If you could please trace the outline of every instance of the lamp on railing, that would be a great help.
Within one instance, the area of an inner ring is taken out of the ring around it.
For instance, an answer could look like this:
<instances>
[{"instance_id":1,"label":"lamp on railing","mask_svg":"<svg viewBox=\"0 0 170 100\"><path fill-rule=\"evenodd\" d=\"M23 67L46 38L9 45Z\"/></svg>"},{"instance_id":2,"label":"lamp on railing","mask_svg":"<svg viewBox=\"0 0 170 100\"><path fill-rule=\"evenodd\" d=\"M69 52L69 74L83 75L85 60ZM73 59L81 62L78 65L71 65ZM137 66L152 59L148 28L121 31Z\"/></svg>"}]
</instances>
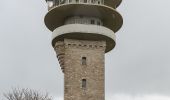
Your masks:
<instances>
[{"instance_id":1,"label":"lamp on railing","mask_svg":"<svg viewBox=\"0 0 170 100\"><path fill-rule=\"evenodd\" d=\"M54 0L46 0L48 7L50 8L54 6Z\"/></svg>"}]
</instances>

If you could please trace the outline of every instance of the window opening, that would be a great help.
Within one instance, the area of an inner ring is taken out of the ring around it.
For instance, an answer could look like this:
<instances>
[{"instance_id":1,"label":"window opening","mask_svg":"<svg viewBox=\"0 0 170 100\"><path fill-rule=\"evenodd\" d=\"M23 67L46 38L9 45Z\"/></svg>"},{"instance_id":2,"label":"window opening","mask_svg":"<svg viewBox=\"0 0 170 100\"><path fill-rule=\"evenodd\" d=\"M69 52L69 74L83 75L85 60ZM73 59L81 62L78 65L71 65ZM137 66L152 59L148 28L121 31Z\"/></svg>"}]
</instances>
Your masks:
<instances>
[{"instance_id":1,"label":"window opening","mask_svg":"<svg viewBox=\"0 0 170 100\"><path fill-rule=\"evenodd\" d=\"M98 20L97 25L101 25L101 24Z\"/></svg>"},{"instance_id":2,"label":"window opening","mask_svg":"<svg viewBox=\"0 0 170 100\"><path fill-rule=\"evenodd\" d=\"M98 4L100 4L100 1L98 1Z\"/></svg>"},{"instance_id":3,"label":"window opening","mask_svg":"<svg viewBox=\"0 0 170 100\"><path fill-rule=\"evenodd\" d=\"M57 0L56 2L55 0L55 5L57 5L58 7L59 3L59 0Z\"/></svg>"},{"instance_id":4,"label":"window opening","mask_svg":"<svg viewBox=\"0 0 170 100\"><path fill-rule=\"evenodd\" d=\"M73 2L71 1L73 0L69 0L69 3Z\"/></svg>"},{"instance_id":5,"label":"window opening","mask_svg":"<svg viewBox=\"0 0 170 100\"><path fill-rule=\"evenodd\" d=\"M60 3L60 4L64 4L65 2L65 0L61 0Z\"/></svg>"},{"instance_id":6,"label":"window opening","mask_svg":"<svg viewBox=\"0 0 170 100\"><path fill-rule=\"evenodd\" d=\"M94 0L91 0L91 3L94 3Z\"/></svg>"},{"instance_id":7,"label":"window opening","mask_svg":"<svg viewBox=\"0 0 170 100\"><path fill-rule=\"evenodd\" d=\"M94 24L96 22L93 20L91 20L91 24Z\"/></svg>"},{"instance_id":8,"label":"window opening","mask_svg":"<svg viewBox=\"0 0 170 100\"><path fill-rule=\"evenodd\" d=\"M80 2L78 1L80 0L76 0L76 3Z\"/></svg>"},{"instance_id":9,"label":"window opening","mask_svg":"<svg viewBox=\"0 0 170 100\"><path fill-rule=\"evenodd\" d=\"M82 65L86 65L87 63L86 64L87 61L86 57L82 57Z\"/></svg>"},{"instance_id":10,"label":"window opening","mask_svg":"<svg viewBox=\"0 0 170 100\"><path fill-rule=\"evenodd\" d=\"M86 88L87 82L86 84L86 79L82 79L82 88Z\"/></svg>"}]
</instances>

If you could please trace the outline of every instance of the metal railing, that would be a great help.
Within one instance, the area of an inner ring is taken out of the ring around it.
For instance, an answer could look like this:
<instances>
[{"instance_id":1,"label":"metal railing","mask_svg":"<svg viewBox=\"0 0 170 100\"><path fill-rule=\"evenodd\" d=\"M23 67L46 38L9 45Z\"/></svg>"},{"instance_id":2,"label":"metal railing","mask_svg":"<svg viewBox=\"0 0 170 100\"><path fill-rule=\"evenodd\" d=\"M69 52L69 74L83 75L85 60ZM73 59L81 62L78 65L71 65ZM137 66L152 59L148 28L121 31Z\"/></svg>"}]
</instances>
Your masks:
<instances>
[{"instance_id":1,"label":"metal railing","mask_svg":"<svg viewBox=\"0 0 170 100\"><path fill-rule=\"evenodd\" d=\"M48 8L49 10L57 6L59 6L65 4L93 4L104 5L104 0L55 0L51 1L47 1Z\"/></svg>"}]
</instances>

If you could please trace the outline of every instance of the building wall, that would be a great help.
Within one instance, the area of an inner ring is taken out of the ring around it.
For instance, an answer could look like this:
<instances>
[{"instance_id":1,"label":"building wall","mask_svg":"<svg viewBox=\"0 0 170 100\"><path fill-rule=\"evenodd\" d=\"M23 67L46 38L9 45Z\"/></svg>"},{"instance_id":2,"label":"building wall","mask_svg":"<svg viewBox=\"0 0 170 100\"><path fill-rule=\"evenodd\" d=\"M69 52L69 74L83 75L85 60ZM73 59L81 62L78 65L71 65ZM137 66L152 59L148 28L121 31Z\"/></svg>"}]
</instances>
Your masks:
<instances>
[{"instance_id":1,"label":"building wall","mask_svg":"<svg viewBox=\"0 0 170 100\"><path fill-rule=\"evenodd\" d=\"M104 100L104 58L106 43L103 41L91 41L77 40L65 39L64 42L64 49L65 47L64 54L64 89L64 100ZM86 57L86 63L84 64L82 64L82 58L85 57ZM86 81L85 87L83 87L83 83L82 80L85 79Z\"/></svg>"}]
</instances>

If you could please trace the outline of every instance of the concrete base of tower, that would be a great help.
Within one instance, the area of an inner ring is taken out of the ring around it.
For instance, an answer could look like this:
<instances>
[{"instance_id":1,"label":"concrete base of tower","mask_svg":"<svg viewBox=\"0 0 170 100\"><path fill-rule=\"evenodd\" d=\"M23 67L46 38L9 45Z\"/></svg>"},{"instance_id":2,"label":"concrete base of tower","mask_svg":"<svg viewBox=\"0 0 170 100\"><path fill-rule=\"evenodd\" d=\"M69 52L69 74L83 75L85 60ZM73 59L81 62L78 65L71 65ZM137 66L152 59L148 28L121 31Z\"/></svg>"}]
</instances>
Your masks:
<instances>
[{"instance_id":1,"label":"concrete base of tower","mask_svg":"<svg viewBox=\"0 0 170 100\"><path fill-rule=\"evenodd\" d=\"M63 38L74 39L83 40L100 41L106 41L106 48L105 52L109 52L111 50L115 47L115 35L113 31L105 27L101 26L94 25L78 24L68 24L57 28L53 31L52 38L52 44L54 48L56 42L58 41L62 41L65 39Z\"/></svg>"}]
</instances>

